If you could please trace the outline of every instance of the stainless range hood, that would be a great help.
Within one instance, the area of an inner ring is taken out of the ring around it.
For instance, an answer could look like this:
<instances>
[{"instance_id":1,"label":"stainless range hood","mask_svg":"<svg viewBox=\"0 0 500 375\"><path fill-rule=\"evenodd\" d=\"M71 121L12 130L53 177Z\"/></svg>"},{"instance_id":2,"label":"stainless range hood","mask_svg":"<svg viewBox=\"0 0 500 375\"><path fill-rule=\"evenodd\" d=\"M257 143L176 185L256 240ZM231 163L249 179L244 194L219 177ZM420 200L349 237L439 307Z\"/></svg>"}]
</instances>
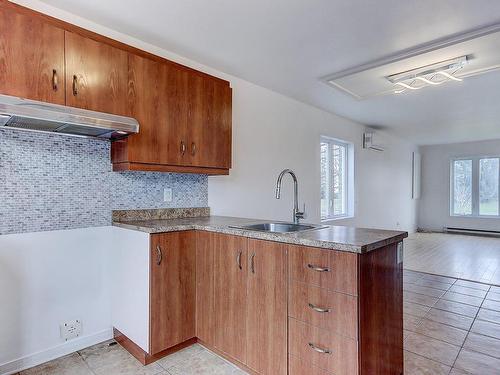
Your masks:
<instances>
[{"instance_id":1,"label":"stainless range hood","mask_svg":"<svg viewBox=\"0 0 500 375\"><path fill-rule=\"evenodd\" d=\"M114 140L123 138L131 134L138 133L139 129L139 123L133 118L86 110L70 107L25 99L0 94L0 126L14 129L53 133L73 136L99 138Z\"/></svg>"}]
</instances>

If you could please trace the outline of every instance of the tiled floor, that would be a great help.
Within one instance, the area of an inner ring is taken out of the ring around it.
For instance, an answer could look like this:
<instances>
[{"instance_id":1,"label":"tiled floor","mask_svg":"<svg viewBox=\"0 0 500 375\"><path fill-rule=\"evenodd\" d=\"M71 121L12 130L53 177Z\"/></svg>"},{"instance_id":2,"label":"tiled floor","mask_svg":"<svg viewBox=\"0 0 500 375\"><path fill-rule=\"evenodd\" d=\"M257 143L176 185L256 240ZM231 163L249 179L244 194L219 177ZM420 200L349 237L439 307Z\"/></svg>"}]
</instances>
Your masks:
<instances>
[{"instance_id":1,"label":"tiled floor","mask_svg":"<svg viewBox=\"0 0 500 375\"><path fill-rule=\"evenodd\" d=\"M202 375L242 375L247 374L228 362L197 344L175 353L147 366L143 366L119 345L108 345L114 341L105 342L28 370L22 371L19 375Z\"/></svg>"},{"instance_id":2,"label":"tiled floor","mask_svg":"<svg viewBox=\"0 0 500 375\"><path fill-rule=\"evenodd\" d=\"M481 375L500 374L500 287L410 271L404 271L404 323L405 375ZM22 372L21 375L196 375L241 375L245 373L199 345L195 345L162 359L155 363L144 367L117 344L109 346L109 342L94 346L70 355Z\"/></svg>"},{"instance_id":3,"label":"tiled floor","mask_svg":"<svg viewBox=\"0 0 500 375\"><path fill-rule=\"evenodd\" d=\"M457 278L500 285L500 238L471 236L437 233L416 233L411 235L405 240L404 257L404 263L405 269L442 275Z\"/></svg>"},{"instance_id":4,"label":"tiled floor","mask_svg":"<svg viewBox=\"0 0 500 375\"><path fill-rule=\"evenodd\" d=\"M428 274L404 270L404 319L405 375L438 375L442 374L459 375L467 374L480 375L500 375L500 287Z\"/></svg>"}]
</instances>

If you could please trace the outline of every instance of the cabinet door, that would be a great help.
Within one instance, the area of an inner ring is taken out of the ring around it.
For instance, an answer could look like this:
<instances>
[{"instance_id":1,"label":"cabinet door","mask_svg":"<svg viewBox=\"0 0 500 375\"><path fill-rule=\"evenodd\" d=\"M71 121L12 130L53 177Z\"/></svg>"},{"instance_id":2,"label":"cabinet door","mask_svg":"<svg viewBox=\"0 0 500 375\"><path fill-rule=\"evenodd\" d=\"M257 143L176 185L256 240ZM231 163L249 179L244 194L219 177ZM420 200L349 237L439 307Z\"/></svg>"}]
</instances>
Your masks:
<instances>
[{"instance_id":1,"label":"cabinet door","mask_svg":"<svg viewBox=\"0 0 500 375\"><path fill-rule=\"evenodd\" d=\"M197 338L210 345L215 347L215 322L214 299L214 283L215 279L214 264L214 260L217 237L217 233L205 232L201 231L196 233L197 238L196 255L196 334Z\"/></svg>"},{"instance_id":2,"label":"cabinet door","mask_svg":"<svg viewBox=\"0 0 500 375\"><path fill-rule=\"evenodd\" d=\"M140 133L127 138L129 153L129 161L147 163L173 165L182 165L188 163L189 153L186 137L186 129L188 118L187 102L188 76L187 72L170 64L155 61L135 55L129 54L129 99L131 116L137 119L140 124Z\"/></svg>"},{"instance_id":3,"label":"cabinet door","mask_svg":"<svg viewBox=\"0 0 500 375\"><path fill-rule=\"evenodd\" d=\"M246 363L246 334L247 282L247 239L242 237L218 234L216 243L215 264L215 312L216 320L215 347L242 363Z\"/></svg>"},{"instance_id":4,"label":"cabinet door","mask_svg":"<svg viewBox=\"0 0 500 375\"><path fill-rule=\"evenodd\" d=\"M103 43L66 31L65 36L66 93L66 105L86 109L120 115L129 115L127 101L128 65L128 53L124 51Z\"/></svg>"},{"instance_id":5,"label":"cabinet door","mask_svg":"<svg viewBox=\"0 0 500 375\"><path fill-rule=\"evenodd\" d=\"M190 106L188 127L190 154L192 165L196 166L220 168L231 168L231 140L232 93L231 89L227 83L221 83L209 78L199 76L191 72L189 89L190 95Z\"/></svg>"},{"instance_id":6,"label":"cabinet door","mask_svg":"<svg viewBox=\"0 0 500 375\"><path fill-rule=\"evenodd\" d=\"M196 251L195 232L177 232L151 235L150 278L150 354L153 355L161 351L195 337L195 309L196 287L195 283Z\"/></svg>"},{"instance_id":7,"label":"cabinet door","mask_svg":"<svg viewBox=\"0 0 500 375\"><path fill-rule=\"evenodd\" d=\"M248 279L247 324L247 366L264 375L287 374L287 287L286 262L287 246L276 242L256 240L249 240L248 245L249 267Z\"/></svg>"},{"instance_id":8,"label":"cabinet door","mask_svg":"<svg viewBox=\"0 0 500 375\"><path fill-rule=\"evenodd\" d=\"M64 80L64 30L58 28L42 21L38 18L25 15L8 8L8 5L0 5L0 93L20 97L63 105L65 104Z\"/></svg>"}]
</instances>

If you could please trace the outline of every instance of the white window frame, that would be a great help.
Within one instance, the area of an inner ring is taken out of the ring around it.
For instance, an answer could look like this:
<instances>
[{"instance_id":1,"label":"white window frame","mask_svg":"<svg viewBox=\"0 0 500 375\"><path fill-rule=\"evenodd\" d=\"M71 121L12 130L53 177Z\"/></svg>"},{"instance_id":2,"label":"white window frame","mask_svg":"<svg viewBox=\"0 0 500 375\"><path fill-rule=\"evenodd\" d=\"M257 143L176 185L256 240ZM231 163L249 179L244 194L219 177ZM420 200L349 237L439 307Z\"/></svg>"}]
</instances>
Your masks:
<instances>
[{"instance_id":1,"label":"white window frame","mask_svg":"<svg viewBox=\"0 0 500 375\"><path fill-rule=\"evenodd\" d=\"M450 159L450 180L449 211L451 217L474 218L483 218L500 219L500 198L499 201L499 215L480 215L480 194L479 190L480 180L480 159L500 158L500 155L476 155L472 156L455 157ZM459 161L461 160L472 160L472 190L471 194L472 204L472 213L466 215L454 214L454 165L455 161ZM500 189L500 179L499 181L499 191ZM500 171L499 173L499 180L500 178ZM499 199L500 197L500 190L499 192Z\"/></svg>"},{"instance_id":2,"label":"white window frame","mask_svg":"<svg viewBox=\"0 0 500 375\"><path fill-rule=\"evenodd\" d=\"M355 217L354 216L354 146L352 143L339 139L326 136L320 136L320 143L327 143L330 145L337 145L345 148L344 172L344 182L343 180L344 189L343 193L345 198L345 213L337 215L332 215L333 207L329 209L329 215L325 217L321 217L321 207L320 210L320 218L322 222L324 222ZM321 183L320 185L320 196L321 194ZM321 169L320 171L320 179L321 177Z\"/></svg>"}]
</instances>

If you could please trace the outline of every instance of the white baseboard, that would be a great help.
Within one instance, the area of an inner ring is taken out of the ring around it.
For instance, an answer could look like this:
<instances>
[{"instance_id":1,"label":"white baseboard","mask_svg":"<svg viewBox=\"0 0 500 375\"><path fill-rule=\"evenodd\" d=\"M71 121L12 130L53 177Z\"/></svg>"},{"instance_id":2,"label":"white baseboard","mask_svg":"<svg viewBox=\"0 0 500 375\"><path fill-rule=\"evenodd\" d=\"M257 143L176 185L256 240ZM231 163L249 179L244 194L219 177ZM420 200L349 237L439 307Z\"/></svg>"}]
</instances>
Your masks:
<instances>
[{"instance_id":1,"label":"white baseboard","mask_svg":"<svg viewBox=\"0 0 500 375\"><path fill-rule=\"evenodd\" d=\"M10 375L60 357L113 338L113 332L111 328L94 334L78 338L33 354L5 363L0 365L0 375Z\"/></svg>"}]
</instances>

